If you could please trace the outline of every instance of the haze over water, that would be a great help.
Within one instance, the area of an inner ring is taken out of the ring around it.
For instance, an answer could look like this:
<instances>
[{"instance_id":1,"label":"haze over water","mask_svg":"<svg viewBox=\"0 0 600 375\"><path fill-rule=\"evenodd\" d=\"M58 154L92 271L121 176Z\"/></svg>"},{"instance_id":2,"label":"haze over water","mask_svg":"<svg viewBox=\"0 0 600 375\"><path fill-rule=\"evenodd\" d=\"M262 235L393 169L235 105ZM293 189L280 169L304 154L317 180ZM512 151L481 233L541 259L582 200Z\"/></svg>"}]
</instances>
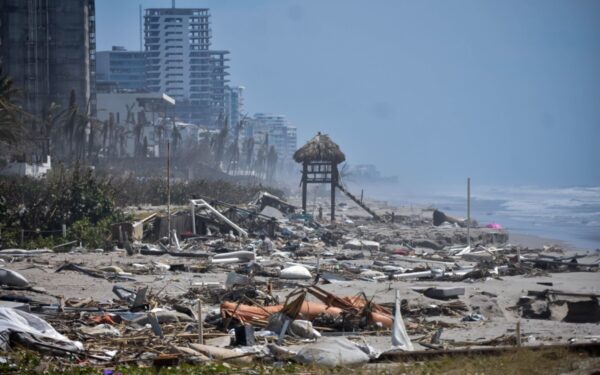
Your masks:
<instances>
[{"instance_id":1,"label":"haze over water","mask_svg":"<svg viewBox=\"0 0 600 375\"><path fill-rule=\"evenodd\" d=\"M193 1L177 0L177 7L210 7L214 48L231 51L231 84L245 86L245 112L268 112L285 114L298 129L299 146L319 131L327 133L342 147L350 164L374 164L386 175L398 175L401 185L395 196L381 195L383 199L437 201L457 212L455 197L462 196L467 176L475 181L473 213L483 222L485 217L519 231L575 241L581 246L599 248L600 151L600 2L583 0L553 1L463 1L332 0L320 1L272 0L221 0ZM138 3L146 7L170 7L172 1L156 0L131 1L103 0L97 2L98 50L108 50L113 45L122 45L134 51L139 48Z\"/></svg>"}]
</instances>

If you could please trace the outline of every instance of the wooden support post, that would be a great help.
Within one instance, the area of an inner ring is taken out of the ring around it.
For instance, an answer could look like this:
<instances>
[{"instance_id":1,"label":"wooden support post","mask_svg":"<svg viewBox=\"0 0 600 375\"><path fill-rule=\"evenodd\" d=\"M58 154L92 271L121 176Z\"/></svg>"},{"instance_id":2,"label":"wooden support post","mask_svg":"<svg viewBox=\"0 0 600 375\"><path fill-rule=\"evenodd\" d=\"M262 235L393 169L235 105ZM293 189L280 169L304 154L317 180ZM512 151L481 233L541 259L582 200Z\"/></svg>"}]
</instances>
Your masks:
<instances>
[{"instance_id":1,"label":"wooden support post","mask_svg":"<svg viewBox=\"0 0 600 375\"><path fill-rule=\"evenodd\" d=\"M467 181L467 243L470 250L471 248L471 239L470 235L471 219L471 215L470 217L471 211L471 203L470 199L471 191L471 181L470 176Z\"/></svg>"},{"instance_id":2,"label":"wooden support post","mask_svg":"<svg viewBox=\"0 0 600 375\"><path fill-rule=\"evenodd\" d=\"M331 169L331 221L334 222L335 220L335 193L337 182L337 165L335 165L336 164L332 162Z\"/></svg>"},{"instance_id":3,"label":"wooden support post","mask_svg":"<svg viewBox=\"0 0 600 375\"><path fill-rule=\"evenodd\" d=\"M521 333L521 322L519 319L516 324L516 333L515 331L516 337L516 343L517 347L521 347L522 346Z\"/></svg>"},{"instance_id":4,"label":"wooden support post","mask_svg":"<svg viewBox=\"0 0 600 375\"><path fill-rule=\"evenodd\" d=\"M198 299L198 314L199 334L199 340L200 344L204 344L204 339L203 322L202 307L202 303L200 299Z\"/></svg>"},{"instance_id":5,"label":"wooden support post","mask_svg":"<svg viewBox=\"0 0 600 375\"><path fill-rule=\"evenodd\" d=\"M24 245L24 231L25 230L21 229L20 234L20 242L22 248Z\"/></svg>"},{"instance_id":6,"label":"wooden support post","mask_svg":"<svg viewBox=\"0 0 600 375\"><path fill-rule=\"evenodd\" d=\"M308 167L306 161L304 164L303 162L302 181L302 206L303 214L307 213L306 205L307 197L307 169Z\"/></svg>"}]
</instances>

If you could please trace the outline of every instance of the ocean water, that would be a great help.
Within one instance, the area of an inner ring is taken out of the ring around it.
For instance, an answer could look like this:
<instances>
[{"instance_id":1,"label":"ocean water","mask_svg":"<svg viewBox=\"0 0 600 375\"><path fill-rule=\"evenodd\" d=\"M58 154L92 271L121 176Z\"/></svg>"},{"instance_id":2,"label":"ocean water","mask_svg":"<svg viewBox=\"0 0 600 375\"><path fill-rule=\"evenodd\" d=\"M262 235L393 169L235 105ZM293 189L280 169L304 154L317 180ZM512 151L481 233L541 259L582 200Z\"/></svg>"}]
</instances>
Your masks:
<instances>
[{"instance_id":1,"label":"ocean water","mask_svg":"<svg viewBox=\"0 0 600 375\"><path fill-rule=\"evenodd\" d=\"M471 197L471 217L483 225L491 223L498 223L511 232L527 234L559 240L581 249L600 249L600 187L568 187L552 188L530 187L484 187L472 186ZM386 200L391 204L416 204L436 207L450 215L463 218L467 216L466 189L462 194L418 193L403 193L402 189L378 186L372 188L373 197Z\"/></svg>"}]
</instances>

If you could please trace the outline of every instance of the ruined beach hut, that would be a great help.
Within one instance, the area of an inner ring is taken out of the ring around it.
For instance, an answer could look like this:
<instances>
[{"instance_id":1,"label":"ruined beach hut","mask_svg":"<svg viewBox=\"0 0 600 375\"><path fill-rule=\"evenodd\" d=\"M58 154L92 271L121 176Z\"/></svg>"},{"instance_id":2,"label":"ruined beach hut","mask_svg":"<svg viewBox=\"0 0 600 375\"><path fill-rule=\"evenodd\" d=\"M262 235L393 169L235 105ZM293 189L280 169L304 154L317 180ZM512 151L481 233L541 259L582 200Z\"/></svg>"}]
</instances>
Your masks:
<instances>
[{"instance_id":1,"label":"ruined beach hut","mask_svg":"<svg viewBox=\"0 0 600 375\"><path fill-rule=\"evenodd\" d=\"M307 185L311 183L326 184L330 184L331 190L331 220L335 221L335 194L336 188L339 184L339 179L338 164L345 162L345 156L338 145L332 141L328 135L319 133L294 153L293 157L295 161L303 164L301 181L302 187L302 208L304 213L306 213L307 189Z\"/></svg>"}]
</instances>

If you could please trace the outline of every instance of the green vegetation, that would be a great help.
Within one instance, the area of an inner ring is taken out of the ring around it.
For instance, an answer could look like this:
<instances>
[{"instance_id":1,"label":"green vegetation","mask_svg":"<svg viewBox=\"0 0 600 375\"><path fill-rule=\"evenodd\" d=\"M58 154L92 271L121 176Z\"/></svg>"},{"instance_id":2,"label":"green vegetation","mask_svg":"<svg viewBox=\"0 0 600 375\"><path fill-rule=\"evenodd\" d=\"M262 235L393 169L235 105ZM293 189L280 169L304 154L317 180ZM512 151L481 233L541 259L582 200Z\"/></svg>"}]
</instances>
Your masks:
<instances>
[{"instance_id":1,"label":"green vegetation","mask_svg":"<svg viewBox=\"0 0 600 375\"><path fill-rule=\"evenodd\" d=\"M22 238L26 248L49 246L71 240L82 241L92 247L106 247L110 245L110 224L128 219L115 205L115 190L108 179L97 178L91 170L76 166L72 170L58 169L51 171L46 179L35 179L23 177L7 178L0 179L0 227L2 231L3 247L20 247ZM66 238L63 237L62 228L64 223L68 228Z\"/></svg>"},{"instance_id":2,"label":"green vegetation","mask_svg":"<svg viewBox=\"0 0 600 375\"><path fill-rule=\"evenodd\" d=\"M204 196L234 204L248 203L259 191L266 190L274 194L282 196L282 192L275 189L265 187L261 185L245 185L219 180L196 179L189 181L171 182L171 203L175 205L187 205L190 198ZM117 192L115 198L118 206L127 206L147 204L154 205L165 205L167 201L167 186L164 178L147 178L141 179L132 176L125 178L118 179L112 178L111 184Z\"/></svg>"},{"instance_id":3,"label":"green vegetation","mask_svg":"<svg viewBox=\"0 0 600 375\"><path fill-rule=\"evenodd\" d=\"M7 75L3 74L1 65L0 67L0 145L5 144L15 144L18 140L23 126L20 119L22 112L20 108L13 103L18 94L17 90L13 87L13 82Z\"/></svg>"},{"instance_id":4,"label":"green vegetation","mask_svg":"<svg viewBox=\"0 0 600 375\"><path fill-rule=\"evenodd\" d=\"M52 170L45 179L36 179L25 177L3 177L0 181L0 228L3 248L33 248L50 247L69 241L77 241L88 247L97 248L111 248L111 224L131 220L131 216L126 215L120 207L145 204L158 205L165 205L167 201L166 179L157 178L141 179L133 177L119 178L98 175L92 169L76 166L70 169L60 168ZM246 203L265 187L241 185L223 181L194 180L173 183L171 187L171 202L175 205L186 205L191 197L205 196L232 203ZM66 237L63 237L62 228L63 224L67 226ZM278 191L269 190L277 195L282 193Z\"/></svg>"}]
</instances>

